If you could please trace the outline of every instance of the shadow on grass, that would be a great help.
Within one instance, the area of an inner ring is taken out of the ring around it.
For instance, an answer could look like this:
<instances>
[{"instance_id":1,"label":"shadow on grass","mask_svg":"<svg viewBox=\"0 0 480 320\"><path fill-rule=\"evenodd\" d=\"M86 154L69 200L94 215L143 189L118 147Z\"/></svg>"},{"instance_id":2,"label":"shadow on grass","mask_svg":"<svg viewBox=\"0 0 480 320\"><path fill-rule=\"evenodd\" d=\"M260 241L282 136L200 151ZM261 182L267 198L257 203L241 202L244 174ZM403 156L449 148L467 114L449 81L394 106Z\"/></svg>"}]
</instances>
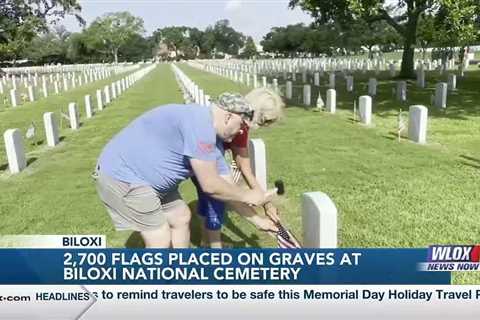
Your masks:
<instances>
[{"instance_id":1,"label":"shadow on grass","mask_svg":"<svg viewBox=\"0 0 480 320\"><path fill-rule=\"evenodd\" d=\"M480 165L480 159L478 159L468 156L464 155L460 155L460 157L466 160L467 160L479 163Z\"/></svg>"},{"instance_id":2,"label":"shadow on grass","mask_svg":"<svg viewBox=\"0 0 480 320\"><path fill-rule=\"evenodd\" d=\"M259 237L255 234L250 237L246 234L239 228L233 223L228 214L226 214L225 221L223 227L227 229L242 239L237 241L222 233L222 238L223 246L227 248L232 247L234 248L245 247L248 245L252 247L260 247L259 241ZM197 212L197 208L198 200L193 200L188 205L192 213L192 216L190 224L191 236L191 242L194 246L198 247L202 247L202 220Z\"/></svg>"},{"instance_id":3,"label":"shadow on grass","mask_svg":"<svg viewBox=\"0 0 480 320\"><path fill-rule=\"evenodd\" d=\"M252 234L249 238L247 234L246 234L232 222L229 215L226 215L224 226L237 236L243 240L238 241L234 241L234 240L222 234L222 239L227 246L236 247L234 248L241 247L246 247L247 244L252 247L262 247L259 243L259 238L256 234Z\"/></svg>"},{"instance_id":4,"label":"shadow on grass","mask_svg":"<svg viewBox=\"0 0 480 320\"><path fill-rule=\"evenodd\" d=\"M480 169L480 159L478 159L468 156L464 155L460 155L460 158L465 159L460 161L463 165L469 166L476 169Z\"/></svg>"},{"instance_id":5,"label":"shadow on grass","mask_svg":"<svg viewBox=\"0 0 480 320\"><path fill-rule=\"evenodd\" d=\"M126 248L137 249L145 248L145 244L141 235L140 232L136 231L133 231L126 241L125 246Z\"/></svg>"},{"instance_id":6,"label":"shadow on grass","mask_svg":"<svg viewBox=\"0 0 480 320\"><path fill-rule=\"evenodd\" d=\"M33 157L28 159L27 160L27 166L31 165L33 163L39 159L37 157Z\"/></svg>"},{"instance_id":7,"label":"shadow on grass","mask_svg":"<svg viewBox=\"0 0 480 320\"><path fill-rule=\"evenodd\" d=\"M27 167L39 159L36 157L31 157L33 158L28 158L26 164L27 162ZM0 172L4 172L5 171L9 168L9 164L7 163L0 165Z\"/></svg>"}]
</instances>

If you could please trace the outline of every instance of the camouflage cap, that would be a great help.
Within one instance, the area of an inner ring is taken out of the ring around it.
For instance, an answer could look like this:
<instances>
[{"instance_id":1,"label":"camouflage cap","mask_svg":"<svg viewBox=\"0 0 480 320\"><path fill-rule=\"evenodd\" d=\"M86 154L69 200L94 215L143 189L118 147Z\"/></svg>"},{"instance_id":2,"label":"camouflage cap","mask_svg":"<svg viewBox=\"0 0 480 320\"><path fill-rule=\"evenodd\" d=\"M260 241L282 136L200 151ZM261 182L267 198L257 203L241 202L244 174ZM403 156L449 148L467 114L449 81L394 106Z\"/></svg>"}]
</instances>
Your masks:
<instances>
[{"instance_id":1,"label":"camouflage cap","mask_svg":"<svg viewBox=\"0 0 480 320\"><path fill-rule=\"evenodd\" d=\"M244 116L251 120L253 118L253 114L254 110L250 103L241 95L237 93L230 93L226 92L221 94L214 102L218 107L226 111Z\"/></svg>"}]
</instances>

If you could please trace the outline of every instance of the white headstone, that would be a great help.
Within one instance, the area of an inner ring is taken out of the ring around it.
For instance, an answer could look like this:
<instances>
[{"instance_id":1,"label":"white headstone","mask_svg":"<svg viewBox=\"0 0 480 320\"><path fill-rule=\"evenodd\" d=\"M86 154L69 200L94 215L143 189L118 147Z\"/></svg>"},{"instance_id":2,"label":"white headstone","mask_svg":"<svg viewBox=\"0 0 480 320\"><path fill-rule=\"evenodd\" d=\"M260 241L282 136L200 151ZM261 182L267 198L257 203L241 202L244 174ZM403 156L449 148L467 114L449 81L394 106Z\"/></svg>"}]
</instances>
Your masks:
<instances>
[{"instance_id":1,"label":"white headstone","mask_svg":"<svg viewBox=\"0 0 480 320\"><path fill-rule=\"evenodd\" d=\"M256 74L254 74L253 77L253 87L256 88L258 87L258 79Z\"/></svg>"},{"instance_id":2,"label":"white headstone","mask_svg":"<svg viewBox=\"0 0 480 320\"><path fill-rule=\"evenodd\" d=\"M68 89L68 81L66 77L64 77L63 80L63 91L68 91L69 87Z\"/></svg>"},{"instance_id":3,"label":"white headstone","mask_svg":"<svg viewBox=\"0 0 480 320\"><path fill-rule=\"evenodd\" d=\"M347 76L346 79L346 88L347 92L353 92L354 86L354 80L353 76Z\"/></svg>"},{"instance_id":4,"label":"white headstone","mask_svg":"<svg viewBox=\"0 0 480 320\"><path fill-rule=\"evenodd\" d=\"M25 156L25 149L23 145L23 141L22 134L19 129L9 129L3 134L3 138L5 142L5 148L7 155L8 163L8 167L11 174L16 174L23 170L27 165L27 160Z\"/></svg>"},{"instance_id":5,"label":"white headstone","mask_svg":"<svg viewBox=\"0 0 480 320\"><path fill-rule=\"evenodd\" d=\"M70 126L72 130L78 130L79 128L79 120L76 103L73 102L68 105L68 109L70 122Z\"/></svg>"},{"instance_id":6,"label":"white headstone","mask_svg":"<svg viewBox=\"0 0 480 320\"><path fill-rule=\"evenodd\" d=\"M329 88L334 89L335 87L335 73L330 73L329 76Z\"/></svg>"},{"instance_id":7,"label":"white headstone","mask_svg":"<svg viewBox=\"0 0 480 320\"><path fill-rule=\"evenodd\" d=\"M427 127L428 115L428 109L424 106L418 105L414 105L409 107L409 112L408 135L410 140L420 144L425 144L426 142Z\"/></svg>"},{"instance_id":8,"label":"white headstone","mask_svg":"<svg viewBox=\"0 0 480 320\"><path fill-rule=\"evenodd\" d=\"M263 190L267 190L267 169L266 154L266 150L265 145L262 139L250 139L249 144L249 150L251 165L252 169L257 181L263 189Z\"/></svg>"},{"instance_id":9,"label":"white headstone","mask_svg":"<svg viewBox=\"0 0 480 320\"><path fill-rule=\"evenodd\" d=\"M275 77L273 80L273 90L276 92L278 92L278 81Z\"/></svg>"},{"instance_id":10,"label":"white headstone","mask_svg":"<svg viewBox=\"0 0 480 320\"><path fill-rule=\"evenodd\" d=\"M59 94L59 85L57 81L55 81L54 84L54 88L55 94Z\"/></svg>"},{"instance_id":11,"label":"white headstone","mask_svg":"<svg viewBox=\"0 0 480 320\"><path fill-rule=\"evenodd\" d=\"M89 95L85 95L84 99L85 103L85 107L86 115L87 118L91 118L93 116L93 112L91 102L91 96Z\"/></svg>"},{"instance_id":12,"label":"white headstone","mask_svg":"<svg viewBox=\"0 0 480 320\"><path fill-rule=\"evenodd\" d=\"M439 83L436 85L435 96L435 106L438 108L446 108L447 106L447 87L448 87L447 83L441 82L443 83Z\"/></svg>"},{"instance_id":13,"label":"white headstone","mask_svg":"<svg viewBox=\"0 0 480 320\"><path fill-rule=\"evenodd\" d=\"M321 192L310 192L308 193L304 193L302 199L302 214L303 236L303 244L305 248L337 248L337 232L338 226L337 219L337 208L331 199L325 194Z\"/></svg>"},{"instance_id":14,"label":"white headstone","mask_svg":"<svg viewBox=\"0 0 480 320\"><path fill-rule=\"evenodd\" d=\"M286 84L286 98L288 99L292 99L293 93L292 81L287 81Z\"/></svg>"},{"instance_id":15,"label":"white headstone","mask_svg":"<svg viewBox=\"0 0 480 320\"><path fill-rule=\"evenodd\" d=\"M305 84L303 88L303 104L307 106L310 106L311 104L311 89L310 85L306 84Z\"/></svg>"},{"instance_id":16,"label":"white headstone","mask_svg":"<svg viewBox=\"0 0 480 320\"><path fill-rule=\"evenodd\" d=\"M0 82L0 94L4 94L4 86L2 82Z\"/></svg>"},{"instance_id":17,"label":"white headstone","mask_svg":"<svg viewBox=\"0 0 480 320\"><path fill-rule=\"evenodd\" d=\"M397 100L401 102L405 102L407 98L407 85L406 81L398 81L397 84L396 90L396 94Z\"/></svg>"},{"instance_id":18,"label":"white headstone","mask_svg":"<svg viewBox=\"0 0 480 320\"><path fill-rule=\"evenodd\" d=\"M107 84L104 88L105 101L105 105L107 105L111 102L110 97L110 89L108 85Z\"/></svg>"},{"instance_id":19,"label":"white headstone","mask_svg":"<svg viewBox=\"0 0 480 320\"><path fill-rule=\"evenodd\" d=\"M111 95L111 100L115 100L117 97L116 85L114 81L112 84L111 82L111 91L112 97Z\"/></svg>"},{"instance_id":20,"label":"white headstone","mask_svg":"<svg viewBox=\"0 0 480 320\"><path fill-rule=\"evenodd\" d=\"M314 75L314 85L316 86L320 86L320 76L319 72L315 72Z\"/></svg>"},{"instance_id":21,"label":"white headstone","mask_svg":"<svg viewBox=\"0 0 480 320\"><path fill-rule=\"evenodd\" d=\"M368 94L371 96L376 96L377 92L377 88L378 82L375 78L370 78L368 84Z\"/></svg>"},{"instance_id":22,"label":"white headstone","mask_svg":"<svg viewBox=\"0 0 480 320\"><path fill-rule=\"evenodd\" d=\"M335 89L329 89L327 90L326 105L326 111L331 113L335 113L336 111L336 93Z\"/></svg>"},{"instance_id":23,"label":"white headstone","mask_svg":"<svg viewBox=\"0 0 480 320\"><path fill-rule=\"evenodd\" d=\"M119 80L117 81L116 82L117 96L120 96L121 95L123 91L122 92L121 81Z\"/></svg>"},{"instance_id":24,"label":"white headstone","mask_svg":"<svg viewBox=\"0 0 480 320\"><path fill-rule=\"evenodd\" d=\"M422 64L418 70L417 71L417 86L421 88L425 88L425 72Z\"/></svg>"},{"instance_id":25,"label":"white headstone","mask_svg":"<svg viewBox=\"0 0 480 320\"><path fill-rule=\"evenodd\" d=\"M16 107L18 106L19 98L18 94L16 89L11 89L10 92L10 99L11 105L12 107Z\"/></svg>"},{"instance_id":26,"label":"white headstone","mask_svg":"<svg viewBox=\"0 0 480 320\"><path fill-rule=\"evenodd\" d=\"M307 73L305 69L303 70L302 71L302 83L305 83L303 84L307 83Z\"/></svg>"},{"instance_id":27,"label":"white headstone","mask_svg":"<svg viewBox=\"0 0 480 320\"><path fill-rule=\"evenodd\" d=\"M448 77L448 90L451 91L456 90L456 75L454 74L449 74Z\"/></svg>"},{"instance_id":28,"label":"white headstone","mask_svg":"<svg viewBox=\"0 0 480 320\"><path fill-rule=\"evenodd\" d=\"M58 126L57 123L55 116L53 112L46 112L48 113L44 113L43 117L47 144L49 147L53 147L57 145L59 142Z\"/></svg>"},{"instance_id":29,"label":"white headstone","mask_svg":"<svg viewBox=\"0 0 480 320\"><path fill-rule=\"evenodd\" d=\"M97 89L99 90L96 90L97 107L97 110L101 111L102 110L103 110L102 92L103 91L99 89Z\"/></svg>"},{"instance_id":30,"label":"white headstone","mask_svg":"<svg viewBox=\"0 0 480 320\"><path fill-rule=\"evenodd\" d=\"M29 100L30 102L34 102L35 101L35 97L34 90L33 86L28 86L27 91L28 89L28 94Z\"/></svg>"},{"instance_id":31,"label":"white headstone","mask_svg":"<svg viewBox=\"0 0 480 320\"><path fill-rule=\"evenodd\" d=\"M47 98L48 96L48 89L46 81L43 81L42 84L42 90L44 98Z\"/></svg>"},{"instance_id":32,"label":"white headstone","mask_svg":"<svg viewBox=\"0 0 480 320\"><path fill-rule=\"evenodd\" d=\"M366 125L370 125L371 124L372 114L372 98L369 96L360 96L359 101L360 122Z\"/></svg>"},{"instance_id":33,"label":"white headstone","mask_svg":"<svg viewBox=\"0 0 480 320\"><path fill-rule=\"evenodd\" d=\"M396 73L395 64L391 63L389 66L390 74L391 77L394 77Z\"/></svg>"}]
</instances>

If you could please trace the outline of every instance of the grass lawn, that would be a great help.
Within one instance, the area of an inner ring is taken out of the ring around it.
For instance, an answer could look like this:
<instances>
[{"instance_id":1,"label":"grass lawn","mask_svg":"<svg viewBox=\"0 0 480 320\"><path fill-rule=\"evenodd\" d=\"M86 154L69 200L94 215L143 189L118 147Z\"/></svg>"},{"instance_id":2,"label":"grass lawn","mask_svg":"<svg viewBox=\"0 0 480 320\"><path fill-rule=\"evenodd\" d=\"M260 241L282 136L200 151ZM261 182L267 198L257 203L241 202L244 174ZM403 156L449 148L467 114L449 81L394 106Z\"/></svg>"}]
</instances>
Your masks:
<instances>
[{"instance_id":1,"label":"grass lawn","mask_svg":"<svg viewBox=\"0 0 480 320\"><path fill-rule=\"evenodd\" d=\"M337 83L338 114L332 115L305 108L294 100L289 102L285 119L272 127L261 129L251 135L265 139L267 149L269 182L282 177L286 184L287 196L280 204L286 221L297 233L301 233L300 198L303 193L309 191L323 191L332 198L338 209L340 222L339 245L343 247L425 247L432 244L478 244L480 201L479 179L480 175L479 111L479 95L475 88L480 84L480 72L469 72L464 80L459 80L457 93L450 95L446 114L430 109L428 135L429 145L421 146L405 141L398 143L395 138L396 118L400 105L391 98L392 81L387 79L386 73L379 78L380 83L374 107L374 127L368 128L352 122L352 115L354 95L345 93L345 81L339 79ZM182 69L209 94L214 96L224 91L248 92L249 88L226 79L183 65ZM429 104L431 87L425 90L417 90L409 83L409 104ZM458 283L480 283L480 278L474 274L458 274L454 280ZM369 76L365 75L359 79L355 75L355 84L358 94L366 92L366 82ZM297 96L301 95L301 85L297 84ZM430 86L434 84L429 73L428 78Z\"/></svg>"},{"instance_id":2,"label":"grass lawn","mask_svg":"<svg viewBox=\"0 0 480 320\"><path fill-rule=\"evenodd\" d=\"M340 87L345 87L343 79L338 82L339 111L337 115L314 112L291 100L284 120L268 128L258 130L251 136L264 138L267 148L269 182L281 178L285 181L287 194L278 200L285 221L301 237L300 196L306 191L322 191L330 196L338 207L340 222L339 245L345 247L422 247L436 243L478 243L480 201L478 186L480 156L476 135L478 131L478 94L475 90L480 81L478 73L468 73L466 80L459 81L459 93L450 98L447 114L431 112L427 147L405 142L397 143L392 133L395 129L395 117L399 106L391 101L391 80L382 79L375 105L374 128L366 128L352 122L351 112L353 97L349 97ZM61 131L64 139L58 147L51 149L40 146L31 149L28 157L35 160L20 175L10 176L3 172L0 181L0 216L2 223L0 234L103 234L107 236L109 247L138 246L138 236L129 232L115 232L105 210L98 199L90 174L102 148L109 139L140 114L158 105L182 101L181 93L168 64L162 64L110 105L87 122L82 118L83 126L76 132ZM234 214L230 214L224 229L224 239L228 246L274 246L273 240L257 231ZM213 96L225 91L249 92L249 88L220 77L182 65L182 69L209 94ZM186 201L194 208L196 195L191 184L187 182L180 187ZM80 87L74 96L65 98L57 105L66 105L70 101L80 101L89 90ZM461 274L454 279L458 283L480 283L480 276ZM409 92L412 103L429 101L428 94ZM199 242L198 221L194 216L192 242L195 247ZM46 99L34 106L23 106L25 112L45 107ZM14 127L2 119L2 127ZM364 91L355 79L358 92ZM47 108L37 113L59 110Z\"/></svg>"}]
</instances>

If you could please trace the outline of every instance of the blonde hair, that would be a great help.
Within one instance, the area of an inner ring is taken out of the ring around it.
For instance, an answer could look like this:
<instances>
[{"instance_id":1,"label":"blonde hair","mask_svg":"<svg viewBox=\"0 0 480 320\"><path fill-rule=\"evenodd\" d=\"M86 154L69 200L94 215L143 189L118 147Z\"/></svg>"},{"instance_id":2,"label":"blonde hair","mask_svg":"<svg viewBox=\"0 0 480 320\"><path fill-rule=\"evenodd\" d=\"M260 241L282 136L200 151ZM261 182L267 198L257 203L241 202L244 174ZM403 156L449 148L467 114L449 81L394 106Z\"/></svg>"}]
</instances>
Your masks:
<instances>
[{"instance_id":1,"label":"blonde hair","mask_svg":"<svg viewBox=\"0 0 480 320\"><path fill-rule=\"evenodd\" d=\"M257 88L248 93L245 97L248 103L252 105L254 112L253 125L260 126L264 126L272 123L283 117L283 108L286 106L281 96L274 91L266 88Z\"/></svg>"}]
</instances>

